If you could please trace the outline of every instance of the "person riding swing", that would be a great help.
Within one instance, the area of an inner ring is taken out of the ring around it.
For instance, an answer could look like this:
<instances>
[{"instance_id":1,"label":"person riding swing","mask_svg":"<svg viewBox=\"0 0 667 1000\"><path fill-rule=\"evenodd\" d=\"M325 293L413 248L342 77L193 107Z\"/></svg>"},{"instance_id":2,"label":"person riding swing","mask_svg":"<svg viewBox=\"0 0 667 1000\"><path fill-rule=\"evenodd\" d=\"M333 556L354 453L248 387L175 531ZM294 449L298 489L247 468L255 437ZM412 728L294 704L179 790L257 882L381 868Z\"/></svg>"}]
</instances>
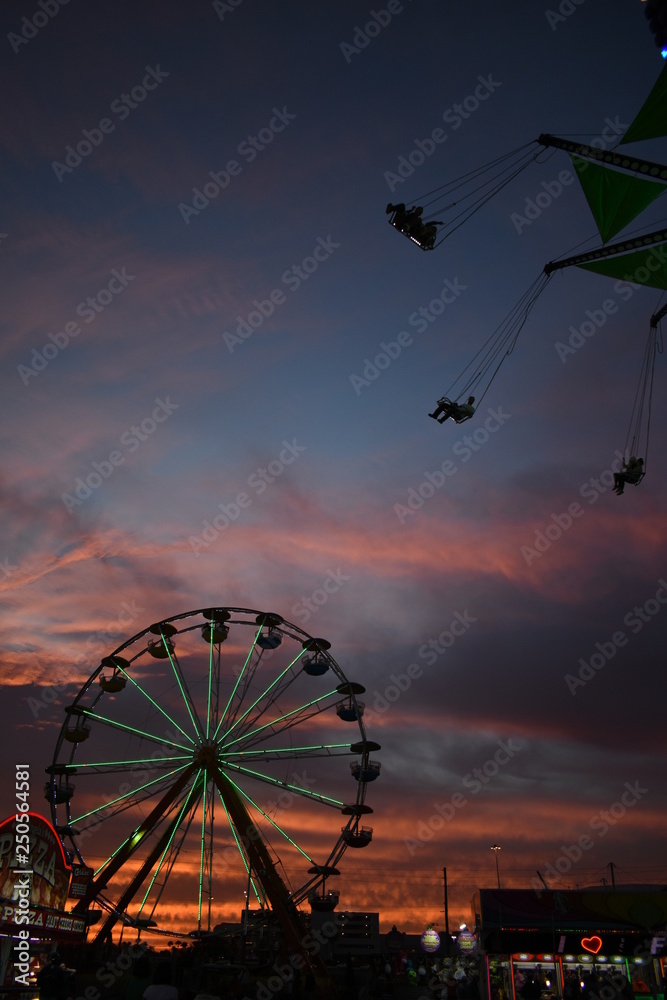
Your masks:
<instances>
[{"instance_id":1,"label":"person riding swing","mask_svg":"<svg viewBox=\"0 0 667 1000\"><path fill-rule=\"evenodd\" d=\"M644 459L631 456L627 463L623 461L622 471L614 473L614 492L618 495L623 495L625 484L638 485L645 473L644 468Z\"/></svg>"},{"instance_id":2,"label":"person riding swing","mask_svg":"<svg viewBox=\"0 0 667 1000\"><path fill-rule=\"evenodd\" d=\"M475 411L475 396L469 396L466 403L461 404L453 402L446 397L440 399L434 411L428 415L436 420L440 423L444 423L450 417L457 423L463 422L471 418Z\"/></svg>"},{"instance_id":3,"label":"person riding swing","mask_svg":"<svg viewBox=\"0 0 667 1000\"><path fill-rule=\"evenodd\" d=\"M424 222L422 218L423 209L420 205L407 209L405 203L394 204L388 203L386 213L390 215L390 224L414 241L423 249L429 250L434 248L437 235L437 227L445 224L439 221Z\"/></svg>"}]
</instances>

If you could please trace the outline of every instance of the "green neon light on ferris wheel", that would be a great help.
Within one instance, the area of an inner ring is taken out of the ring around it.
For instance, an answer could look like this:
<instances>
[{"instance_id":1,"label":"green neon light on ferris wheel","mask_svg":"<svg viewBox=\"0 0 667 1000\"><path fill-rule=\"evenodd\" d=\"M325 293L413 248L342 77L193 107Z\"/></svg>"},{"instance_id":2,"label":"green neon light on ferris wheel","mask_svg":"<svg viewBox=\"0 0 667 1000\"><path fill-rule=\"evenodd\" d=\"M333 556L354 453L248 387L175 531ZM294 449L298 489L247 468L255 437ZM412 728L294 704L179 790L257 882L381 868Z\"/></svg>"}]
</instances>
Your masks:
<instances>
[{"instance_id":1,"label":"green neon light on ferris wheel","mask_svg":"<svg viewBox=\"0 0 667 1000\"><path fill-rule=\"evenodd\" d=\"M269 823L305 858L313 865L316 864L311 857L303 850L299 846L270 816L238 785L227 775L227 778L230 782L237 790L266 820Z\"/></svg>"},{"instance_id":2,"label":"green neon light on ferris wheel","mask_svg":"<svg viewBox=\"0 0 667 1000\"><path fill-rule=\"evenodd\" d=\"M188 765L186 764L179 767L159 776L144 784L131 789L122 795L105 803L98 807L71 820L71 825L75 825L85 819L120 802L153 785L162 782L184 770Z\"/></svg>"},{"instance_id":3,"label":"green neon light on ferris wheel","mask_svg":"<svg viewBox=\"0 0 667 1000\"><path fill-rule=\"evenodd\" d=\"M209 653L209 677L207 697L206 733L206 739L209 740L210 730L210 718L211 708L212 686L213 667L214 657L213 628L210 630Z\"/></svg>"},{"instance_id":4,"label":"green neon light on ferris wheel","mask_svg":"<svg viewBox=\"0 0 667 1000\"><path fill-rule=\"evenodd\" d=\"M113 860L124 847L128 844L133 848L150 833L148 828L140 832L140 827L137 827L117 848L102 864L93 874L93 879ZM185 797L185 803L191 798L195 787L194 783L189 792Z\"/></svg>"},{"instance_id":5,"label":"green neon light on ferris wheel","mask_svg":"<svg viewBox=\"0 0 667 1000\"><path fill-rule=\"evenodd\" d=\"M265 698L269 693L290 670L299 659L306 652L302 649L297 655L272 682L256 699L254 703L250 706L242 716L235 721L225 734L225 738L240 724L241 724L258 704L261 700ZM270 702L263 711L266 711L272 702ZM260 717L264 713L260 711Z\"/></svg>"},{"instance_id":6,"label":"green neon light on ferris wheel","mask_svg":"<svg viewBox=\"0 0 667 1000\"><path fill-rule=\"evenodd\" d=\"M200 857L200 866L198 896L198 928L201 929L201 917L203 889L204 867L205 843L205 838L206 802L207 798L205 785L202 797L202 815L201 834Z\"/></svg>"},{"instance_id":7,"label":"green neon light on ferris wheel","mask_svg":"<svg viewBox=\"0 0 667 1000\"><path fill-rule=\"evenodd\" d=\"M262 630L262 626L260 626L256 633L252 644L247 655L244 665L238 676L227 703L216 728L213 739L217 739L218 733L223 722L229 710L239 685L249 663L256 646L257 641Z\"/></svg>"},{"instance_id":8,"label":"green neon light on ferris wheel","mask_svg":"<svg viewBox=\"0 0 667 1000\"><path fill-rule=\"evenodd\" d=\"M325 804L336 806L338 808L344 806L344 802L309 790L300 786L281 781L265 774L251 770L242 766L228 762L226 766L237 772L242 773L282 788L291 790L305 797L309 797Z\"/></svg>"},{"instance_id":9,"label":"green neon light on ferris wheel","mask_svg":"<svg viewBox=\"0 0 667 1000\"><path fill-rule=\"evenodd\" d=\"M219 789L217 789L219 797L226 815L228 823L240 855L247 873L250 871L250 865L240 841L223 797Z\"/></svg>"},{"instance_id":10,"label":"green neon light on ferris wheel","mask_svg":"<svg viewBox=\"0 0 667 1000\"><path fill-rule=\"evenodd\" d=\"M244 850L240 842L235 828L232 821L224 799L220 791L216 786L219 797L226 815L229 826L237 847L257 900L262 907L264 905L251 874L251 867L249 861L246 857Z\"/></svg>"},{"instance_id":11,"label":"green neon light on ferris wheel","mask_svg":"<svg viewBox=\"0 0 667 1000\"><path fill-rule=\"evenodd\" d=\"M169 742L162 738L116 721L110 719L97 713L92 712L88 709L83 709L82 714L87 718L101 722L114 728L129 732L162 745L166 745L189 752L190 748L173 742Z\"/></svg>"},{"instance_id":12,"label":"green neon light on ferris wheel","mask_svg":"<svg viewBox=\"0 0 667 1000\"><path fill-rule=\"evenodd\" d=\"M113 766L120 767L131 765L144 764L149 764L156 767L164 763L185 760L192 760L192 754L171 757L149 758L122 760L116 761L84 762L79 762L65 765L66 769L75 773L79 770L94 767L109 767Z\"/></svg>"},{"instance_id":13,"label":"green neon light on ferris wheel","mask_svg":"<svg viewBox=\"0 0 667 1000\"><path fill-rule=\"evenodd\" d=\"M257 734L268 728L269 728L296 715L304 710L316 705L332 695L338 694L337 689L333 690L281 716L262 726L255 730L249 731L235 738L229 745L232 745ZM222 743L219 749L224 752L228 744Z\"/></svg>"},{"instance_id":14,"label":"green neon light on ferris wheel","mask_svg":"<svg viewBox=\"0 0 667 1000\"><path fill-rule=\"evenodd\" d=\"M167 653L176 679L193 726L194 731L199 733L201 728L198 724L198 720L195 720L189 700L185 692L181 677L180 667L176 659L172 654L171 650L165 639L165 635L161 635L165 649Z\"/></svg>"},{"instance_id":15,"label":"green neon light on ferris wheel","mask_svg":"<svg viewBox=\"0 0 667 1000\"><path fill-rule=\"evenodd\" d=\"M261 756L275 754L293 754L316 750L324 750L345 749L350 755L350 742L341 744L322 744L318 745L277 748L235 751L225 751L224 757L225 761L228 757Z\"/></svg>"},{"instance_id":16,"label":"green neon light on ferris wheel","mask_svg":"<svg viewBox=\"0 0 667 1000\"><path fill-rule=\"evenodd\" d=\"M98 874L102 872L104 869L115 857L123 848L127 844L128 844L136 831L132 831L134 832L124 840L117 848L100 866L93 874L93 878L96 878Z\"/></svg>"},{"instance_id":17,"label":"green neon light on ferris wheel","mask_svg":"<svg viewBox=\"0 0 667 1000\"><path fill-rule=\"evenodd\" d=\"M159 860L143 899L139 907L138 913L140 915L151 891L153 885L160 871L166 855L171 845L180 826L183 816L191 801L198 780L202 772L201 768L197 773L190 794L185 798L173 830Z\"/></svg>"},{"instance_id":18,"label":"green neon light on ferris wheel","mask_svg":"<svg viewBox=\"0 0 667 1000\"><path fill-rule=\"evenodd\" d=\"M194 740L184 731L182 727L165 712L161 707L144 689L133 677L119 666L118 668L123 674L158 711L173 725L194 745Z\"/></svg>"}]
</instances>

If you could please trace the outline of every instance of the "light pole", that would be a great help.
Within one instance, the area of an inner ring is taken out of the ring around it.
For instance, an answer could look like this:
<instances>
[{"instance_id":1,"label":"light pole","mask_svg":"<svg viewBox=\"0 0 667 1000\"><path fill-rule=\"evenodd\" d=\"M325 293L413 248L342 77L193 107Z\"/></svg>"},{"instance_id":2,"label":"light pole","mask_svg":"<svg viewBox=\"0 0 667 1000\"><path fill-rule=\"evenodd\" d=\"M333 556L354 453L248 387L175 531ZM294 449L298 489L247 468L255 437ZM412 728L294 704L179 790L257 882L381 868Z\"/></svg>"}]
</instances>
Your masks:
<instances>
[{"instance_id":1,"label":"light pole","mask_svg":"<svg viewBox=\"0 0 667 1000\"><path fill-rule=\"evenodd\" d=\"M498 852L502 849L498 844L493 844L490 849L494 852L497 875L497 885L499 890L501 888L500 881L499 867L498 858Z\"/></svg>"}]
</instances>

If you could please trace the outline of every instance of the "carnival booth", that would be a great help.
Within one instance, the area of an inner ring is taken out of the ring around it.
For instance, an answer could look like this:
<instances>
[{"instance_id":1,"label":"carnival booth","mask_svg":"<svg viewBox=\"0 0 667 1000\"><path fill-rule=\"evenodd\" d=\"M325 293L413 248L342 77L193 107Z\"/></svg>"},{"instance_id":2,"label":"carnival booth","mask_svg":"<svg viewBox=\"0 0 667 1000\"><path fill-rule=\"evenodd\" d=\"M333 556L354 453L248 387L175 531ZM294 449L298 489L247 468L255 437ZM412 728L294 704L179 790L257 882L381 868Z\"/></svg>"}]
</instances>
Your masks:
<instances>
[{"instance_id":1,"label":"carnival booth","mask_svg":"<svg viewBox=\"0 0 667 1000\"><path fill-rule=\"evenodd\" d=\"M473 908L485 965L485 995L492 1000L548 1000L565 997L569 1000L599 993L602 983L612 983L618 997L664 1000L664 964L667 918L667 888L640 888L616 888L569 891L535 890L478 890L473 899Z\"/></svg>"},{"instance_id":2,"label":"carnival booth","mask_svg":"<svg viewBox=\"0 0 667 1000\"><path fill-rule=\"evenodd\" d=\"M54 945L79 943L85 938L86 920L65 912L68 896L79 894L86 881L89 869L77 869L75 873L67 863L59 837L50 822L39 814L29 811L18 816L13 815L0 824L0 994L4 997L35 996L35 974L46 961Z\"/></svg>"}]
</instances>

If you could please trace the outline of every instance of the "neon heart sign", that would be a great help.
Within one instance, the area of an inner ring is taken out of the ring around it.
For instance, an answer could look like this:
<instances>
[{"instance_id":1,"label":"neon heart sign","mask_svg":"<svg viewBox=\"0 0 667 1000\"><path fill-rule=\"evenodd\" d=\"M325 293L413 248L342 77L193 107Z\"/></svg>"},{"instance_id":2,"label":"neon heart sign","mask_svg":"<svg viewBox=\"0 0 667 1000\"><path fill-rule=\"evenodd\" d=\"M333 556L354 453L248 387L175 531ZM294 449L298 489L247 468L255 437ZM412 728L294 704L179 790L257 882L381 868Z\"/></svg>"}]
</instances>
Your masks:
<instances>
[{"instance_id":1,"label":"neon heart sign","mask_svg":"<svg viewBox=\"0 0 667 1000\"><path fill-rule=\"evenodd\" d=\"M587 951L593 954L597 954L600 950L602 946L602 939L596 935L589 938L581 938L581 946Z\"/></svg>"}]
</instances>

